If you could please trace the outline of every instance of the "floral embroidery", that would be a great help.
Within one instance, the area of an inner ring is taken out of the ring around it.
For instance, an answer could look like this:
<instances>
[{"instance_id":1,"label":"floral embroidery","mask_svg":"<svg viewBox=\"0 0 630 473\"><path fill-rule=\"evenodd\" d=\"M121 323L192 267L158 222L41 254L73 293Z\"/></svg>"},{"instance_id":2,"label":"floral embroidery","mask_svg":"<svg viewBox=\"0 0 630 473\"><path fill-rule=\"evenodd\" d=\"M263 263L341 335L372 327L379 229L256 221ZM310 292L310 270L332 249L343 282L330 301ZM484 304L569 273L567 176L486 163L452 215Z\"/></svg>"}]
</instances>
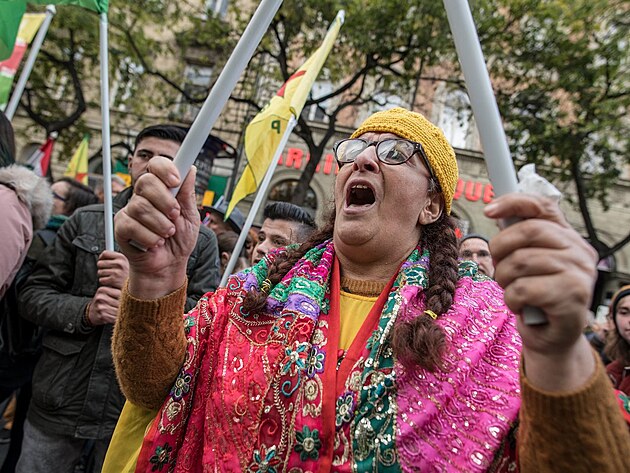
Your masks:
<instances>
[{"instance_id":1,"label":"floral embroidery","mask_svg":"<svg viewBox=\"0 0 630 473\"><path fill-rule=\"evenodd\" d=\"M618 391L617 394L619 399L622 406L625 411L630 413L630 399L627 395L620 391Z\"/></svg>"},{"instance_id":2,"label":"floral embroidery","mask_svg":"<svg viewBox=\"0 0 630 473\"><path fill-rule=\"evenodd\" d=\"M253 461L248 468L248 472L277 473L276 466L282 461L277 456L276 446L274 445L268 448L263 444L259 449L255 449L253 455Z\"/></svg>"},{"instance_id":3,"label":"floral embroidery","mask_svg":"<svg viewBox=\"0 0 630 473\"><path fill-rule=\"evenodd\" d=\"M322 373L324 370L324 364L325 356L324 352L317 347L313 346L310 352L307 364L307 375L312 378L316 373Z\"/></svg>"},{"instance_id":4,"label":"floral embroidery","mask_svg":"<svg viewBox=\"0 0 630 473\"><path fill-rule=\"evenodd\" d=\"M317 397L319 390L317 383L315 380L309 380L305 385L304 389L304 393L307 400L311 401L311 402L315 400Z\"/></svg>"},{"instance_id":5,"label":"floral embroidery","mask_svg":"<svg viewBox=\"0 0 630 473\"><path fill-rule=\"evenodd\" d=\"M307 351L309 344L305 342L300 343L296 342L293 348L289 347L285 349L285 357L282 363L281 374L286 375L293 375L298 371L304 370L306 367L306 358L308 353Z\"/></svg>"},{"instance_id":6,"label":"floral embroidery","mask_svg":"<svg viewBox=\"0 0 630 473\"><path fill-rule=\"evenodd\" d=\"M355 403L353 394L350 392L346 392L340 396L337 400L336 405L336 426L337 428L341 427L344 423L350 422L354 414Z\"/></svg>"},{"instance_id":7,"label":"floral embroidery","mask_svg":"<svg viewBox=\"0 0 630 473\"><path fill-rule=\"evenodd\" d=\"M388 340L397 322L411 321L424 306L423 288L427 282L428 253L421 257L416 249L403 265L389 296L376 328L344 382L343 395L335 399L336 417L332 452L323 448L323 385L317 364L337 355L327 343L329 337L330 277L334 260L334 246L328 241L308 252L269 294L266 311L252 316L242 312L242 299L251 287L258 287L266 277L273 255L248 272L230 278L227 289L220 289L195 311L194 326L190 327L185 365L177 382L177 394L184 397L177 403L168 401L144 442L139 467L149 471L163 456L171 459L160 473L165 473L179 457L200 465L206 459L231 471L239 471L244 448L247 452L243 469L250 472L295 473L311 469L325 457L339 471L408 471L421 469L414 453L431 444L427 466L448 471L454 462L468 462L457 471L487 471L487 464L506 428L506 423L516 417L518 405L510 394L518 389L517 365L519 349L497 350L497 345L511 347L517 334L497 289L489 283L479 288L471 275L458 282L457 295L448 316L437 322L443 328L449 341L462 342L446 358L453 371L435 374L420 370L407 371L395 358ZM482 433L488 444L481 452L479 468L469 463L478 431L472 423L463 430L458 421L482 416L492 415L492 438ZM476 392L501 395L492 413L478 413L479 398L462 393L459 388L470 381ZM417 427L437 401L445 408L442 416L422 431ZM465 355L481 343L487 346L484 361L473 365ZM248 434L247 426L263 421L268 428L263 438ZM242 445L225 442L222 436L230 429L247 440ZM219 392L238 417L216 408ZM475 319L467 317L472 307L479 314ZM200 394L188 403L194 388ZM460 395L449 405L453 392ZM235 365L236 356L244 364ZM191 430L200 435L186 436ZM458 453L452 454L453 441ZM500 389L486 387L496 384ZM513 342L501 344L507 338Z\"/></svg>"},{"instance_id":8,"label":"floral embroidery","mask_svg":"<svg viewBox=\"0 0 630 473\"><path fill-rule=\"evenodd\" d=\"M162 471L162 468L171 460L170 455L172 448L167 442L162 446L157 446L154 455L150 459L150 461L153 465L151 471Z\"/></svg>"},{"instance_id":9,"label":"floral embroidery","mask_svg":"<svg viewBox=\"0 0 630 473\"><path fill-rule=\"evenodd\" d=\"M304 426L302 431L296 431L296 443L294 450L299 453L301 461L306 461L310 458L316 460L319 458L319 450L322 445L321 441L319 438L319 432L316 428L311 431L308 426Z\"/></svg>"},{"instance_id":10,"label":"floral embroidery","mask_svg":"<svg viewBox=\"0 0 630 473\"><path fill-rule=\"evenodd\" d=\"M193 377L189 374L185 373L181 373L176 380L172 389L171 392L172 397L176 400L181 399L184 395L188 393L190 389L190 384Z\"/></svg>"},{"instance_id":11,"label":"floral embroidery","mask_svg":"<svg viewBox=\"0 0 630 473\"><path fill-rule=\"evenodd\" d=\"M184 330L186 335L188 335L191 329L191 328L195 326L195 317L192 315L187 315L184 319Z\"/></svg>"}]
</instances>

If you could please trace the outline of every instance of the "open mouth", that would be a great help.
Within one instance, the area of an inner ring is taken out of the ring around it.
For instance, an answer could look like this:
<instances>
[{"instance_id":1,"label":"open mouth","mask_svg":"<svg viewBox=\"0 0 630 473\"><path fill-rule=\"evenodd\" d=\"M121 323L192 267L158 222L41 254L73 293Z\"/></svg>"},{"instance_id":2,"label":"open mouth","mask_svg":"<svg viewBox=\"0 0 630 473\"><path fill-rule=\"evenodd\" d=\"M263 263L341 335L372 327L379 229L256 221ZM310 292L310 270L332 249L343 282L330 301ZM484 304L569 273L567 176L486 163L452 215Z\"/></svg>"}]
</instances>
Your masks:
<instances>
[{"instance_id":1,"label":"open mouth","mask_svg":"<svg viewBox=\"0 0 630 473\"><path fill-rule=\"evenodd\" d=\"M356 206L370 206L375 203L375 195L373 189L372 189L366 185L359 184L355 184L350 187L346 200L347 207Z\"/></svg>"}]
</instances>

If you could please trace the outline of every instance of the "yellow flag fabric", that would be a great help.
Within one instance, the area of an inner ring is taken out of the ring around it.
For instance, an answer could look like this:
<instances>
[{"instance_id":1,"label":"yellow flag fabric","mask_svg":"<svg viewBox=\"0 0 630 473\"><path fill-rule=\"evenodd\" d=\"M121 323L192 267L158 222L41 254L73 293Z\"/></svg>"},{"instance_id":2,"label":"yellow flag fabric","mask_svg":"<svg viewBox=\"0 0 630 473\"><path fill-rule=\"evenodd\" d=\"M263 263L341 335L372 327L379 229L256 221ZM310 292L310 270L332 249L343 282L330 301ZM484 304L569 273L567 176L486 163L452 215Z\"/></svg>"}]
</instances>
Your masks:
<instances>
[{"instance_id":1,"label":"yellow flag fabric","mask_svg":"<svg viewBox=\"0 0 630 473\"><path fill-rule=\"evenodd\" d=\"M235 189L226 214L226 219L237 203L248 195L254 192L262 181L286 130L287 124L293 114L297 119L300 114L313 84L333 46L343 22L343 12L339 13L329 29L322 44L308 60L287 80L270 102L250 123L246 128L244 141L247 164Z\"/></svg>"},{"instance_id":2,"label":"yellow flag fabric","mask_svg":"<svg viewBox=\"0 0 630 473\"><path fill-rule=\"evenodd\" d=\"M74 179L85 185L88 185L88 153L89 137L84 137L69 163L64 174L66 176Z\"/></svg>"},{"instance_id":3,"label":"yellow flag fabric","mask_svg":"<svg viewBox=\"0 0 630 473\"><path fill-rule=\"evenodd\" d=\"M144 408L133 404L126 400L108 448L101 473L134 473L141 448L144 436L150 425L157 415L158 411Z\"/></svg>"},{"instance_id":4,"label":"yellow flag fabric","mask_svg":"<svg viewBox=\"0 0 630 473\"><path fill-rule=\"evenodd\" d=\"M41 13L25 13L20 24L17 37L17 41L22 41L27 44L31 44L30 43L42 24L47 14Z\"/></svg>"}]
</instances>

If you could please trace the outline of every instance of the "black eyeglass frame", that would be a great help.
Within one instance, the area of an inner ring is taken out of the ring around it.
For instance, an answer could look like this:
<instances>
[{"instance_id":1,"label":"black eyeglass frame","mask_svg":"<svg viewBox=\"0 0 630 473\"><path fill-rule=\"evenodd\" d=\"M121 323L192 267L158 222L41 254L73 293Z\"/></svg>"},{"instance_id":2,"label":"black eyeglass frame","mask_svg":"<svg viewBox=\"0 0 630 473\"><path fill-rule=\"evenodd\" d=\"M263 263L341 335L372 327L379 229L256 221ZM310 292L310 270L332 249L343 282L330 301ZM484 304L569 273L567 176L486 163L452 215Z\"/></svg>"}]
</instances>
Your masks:
<instances>
[{"instance_id":1,"label":"black eyeglass frame","mask_svg":"<svg viewBox=\"0 0 630 473\"><path fill-rule=\"evenodd\" d=\"M59 200L64 203L68 201L68 199L67 197L65 198L61 196L55 192L53 191L52 193L53 197Z\"/></svg>"},{"instance_id":2,"label":"black eyeglass frame","mask_svg":"<svg viewBox=\"0 0 630 473\"><path fill-rule=\"evenodd\" d=\"M435 178L435 175L422 145L423 144L402 138L390 138L380 141L375 141L369 142L360 138L347 138L333 143L333 152L336 160L340 168L345 164L354 162L354 160L350 161L341 161L338 157L337 150L344 142L353 141L359 141L366 144L365 148L358 153L357 156L371 146L376 146L376 155L379 161L385 164L393 166L404 164L408 161L417 153L419 153L425 166L429 172L431 178ZM379 145L389 141L402 141L410 143L414 145L413 152L403 161L395 163L391 163L383 160L378 152Z\"/></svg>"}]
</instances>

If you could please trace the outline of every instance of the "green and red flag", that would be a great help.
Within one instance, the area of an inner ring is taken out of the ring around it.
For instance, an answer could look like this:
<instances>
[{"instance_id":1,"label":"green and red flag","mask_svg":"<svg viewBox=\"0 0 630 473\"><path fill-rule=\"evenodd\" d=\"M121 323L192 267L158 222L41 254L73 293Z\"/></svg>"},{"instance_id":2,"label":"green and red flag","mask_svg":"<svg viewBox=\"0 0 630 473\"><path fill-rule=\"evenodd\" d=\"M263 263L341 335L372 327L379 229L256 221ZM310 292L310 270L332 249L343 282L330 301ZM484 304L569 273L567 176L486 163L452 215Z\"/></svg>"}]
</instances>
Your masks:
<instances>
[{"instance_id":1,"label":"green and red flag","mask_svg":"<svg viewBox=\"0 0 630 473\"><path fill-rule=\"evenodd\" d=\"M51 159L54 142L54 139L51 135L46 140L27 160L26 165L34 171L37 176L44 177L47 175Z\"/></svg>"},{"instance_id":2,"label":"green and red flag","mask_svg":"<svg viewBox=\"0 0 630 473\"><path fill-rule=\"evenodd\" d=\"M26 10L26 3L19 1L0 0L0 60L4 60L9 58L13 52L16 39L22 18Z\"/></svg>"},{"instance_id":3,"label":"green and red flag","mask_svg":"<svg viewBox=\"0 0 630 473\"><path fill-rule=\"evenodd\" d=\"M12 53L8 59L0 62L0 110L4 110L7 104L14 77L28 46L43 22L46 15L42 13L26 13L22 18L17 35Z\"/></svg>"},{"instance_id":4,"label":"green and red flag","mask_svg":"<svg viewBox=\"0 0 630 473\"><path fill-rule=\"evenodd\" d=\"M0 61L9 58L13 52L16 39L22 18L26 10L26 4L41 5L74 5L89 9L98 13L107 13L109 0L0 0Z\"/></svg>"}]
</instances>

